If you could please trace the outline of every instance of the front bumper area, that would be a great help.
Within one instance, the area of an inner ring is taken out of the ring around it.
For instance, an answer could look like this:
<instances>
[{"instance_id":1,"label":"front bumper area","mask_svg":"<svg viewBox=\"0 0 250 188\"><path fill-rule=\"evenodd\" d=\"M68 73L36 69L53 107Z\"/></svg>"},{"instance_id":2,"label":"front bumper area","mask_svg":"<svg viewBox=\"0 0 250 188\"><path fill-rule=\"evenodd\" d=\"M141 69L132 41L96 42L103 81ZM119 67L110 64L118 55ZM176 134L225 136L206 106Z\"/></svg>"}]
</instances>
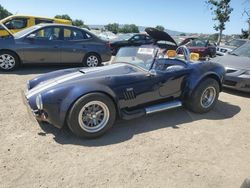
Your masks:
<instances>
[{"instance_id":1,"label":"front bumper area","mask_svg":"<svg viewBox=\"0 0 250 188\"><path fill-rule=\"evenodd\" d=\"M235 89L236 90L250 93L250 78L245 78L233 76L230 76L226 75L224 79L223 86L227 88Z\"/></svg>"},{"instance_id":2,"label":"front bumper area","mask_svg":"<svg viewBox=\"0 0 250 188\"><path fill-rule=\"evenodd\" d=\"M49 122L47 118L47 116L45 112L41 110L36 109L32 109L29 103L29 101L26 96L24 91L23 93L22 91L22 96L23 102L27 108L28 113L30 117L34 120L35 119L39 121Z\"/></svg>"}]
</instances>

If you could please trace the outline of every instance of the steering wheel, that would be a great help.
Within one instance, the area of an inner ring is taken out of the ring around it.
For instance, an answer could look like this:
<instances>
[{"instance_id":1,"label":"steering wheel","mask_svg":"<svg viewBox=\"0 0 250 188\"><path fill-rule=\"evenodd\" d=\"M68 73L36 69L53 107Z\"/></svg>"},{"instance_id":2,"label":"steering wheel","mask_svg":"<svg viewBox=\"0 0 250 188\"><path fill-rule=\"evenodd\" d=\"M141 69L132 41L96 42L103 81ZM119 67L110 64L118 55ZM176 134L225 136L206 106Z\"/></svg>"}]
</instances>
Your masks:
<instances>
[{"instance_id":1,"label":"steering wheel","mask_svg":"<svg viewBox=\"0 0 250 188\"><path fill-rule=\"evenodd\" d=\"M184 59L187 61L191 60L190 59L190 52L188 48L184 45L183 46L179 46L176 50L176 53L177 55L180 54L184 55Z\"/></svg>"}]
</instances>

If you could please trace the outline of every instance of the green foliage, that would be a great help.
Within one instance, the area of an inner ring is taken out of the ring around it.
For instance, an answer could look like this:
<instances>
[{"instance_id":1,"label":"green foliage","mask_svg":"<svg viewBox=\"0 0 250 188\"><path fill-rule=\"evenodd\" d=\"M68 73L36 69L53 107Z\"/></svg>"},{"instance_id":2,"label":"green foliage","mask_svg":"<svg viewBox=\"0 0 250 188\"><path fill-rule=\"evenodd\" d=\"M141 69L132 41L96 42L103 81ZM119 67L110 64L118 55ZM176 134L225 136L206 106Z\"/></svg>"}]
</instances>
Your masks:
<instances>
[{"instance_id":1,"label":"green foliage","mask_svg":"<svg viewBox=\"0 0 250 188\"><path fill-rule=\"evenodd\" d=\"M0 5L0 20L11 15L13 15L3 7Z\"/></svg>"},{"instance_id":2,"label":"green foliage","mask_svg":"<svg viewBox=\"0 0 250 188\"><path fill-rule=\"evenodd\" d=\"M178 36L186 36L186 34L184 33L182 33Z\"/></svg>"},{"instance_id":3,"label":"green foliage","mask_svg":"<svg viewBox=\"0 0 250 188\"><path fill-rule=\"evenodd\" d=\"M214 16L213 20L218 21L218 23L214 25L214 29L217 31L221 31L225 30L225 23L229 21L230 21L230 15L233 10L234 9L230 7L230 1L232 0L207 0L207 4L210 6L210 10L212 11Z\"/></svg>"},{"instance_id":4,"label":"green foliage","mask_svg":"<svg viewBox=\"0 0 250 188\"><path fill-rule=\"evenodd\" d=\"M119 31L119 24L117 23L110 23L112 24L105 25L104 28L109 31L114 32L112 33L117 34Z\"/></svg>"},{"instance_id":5,"label":"green foliage","mask_svg":"<svg viewBox=\"0 0 250 188\"><path fill-rule=\"evenodd\" d=\"M59 19L63 19L67 20L72 21L72 25L83 28L85 28L89 29L89 27L88 26L84 24L84 21L79 19L73 20L72 20L70 16L66 14L62 15L56 15L55 18Z\"/></svg>"},{"instance_id":6,"label":"green foliage","mask_svg":"<svg viewBox=\"0 0 250 188\"><path fill-rule=\"evenodd\" d=\"M63 15L56 15L55 18L68 20L72 21L71 17L69 15L65 14Z\"/></svg>"},{"instance_id":7,"label":"green foliage","mask_svg":"<svg viewBox=\"0 0 250 188\"><path fill-rule=\"evenodd\" d=\"M112 23L104 26L106 30L110 31L116 34L119 33L139 33L139 31L138 27L134 24L126 24L122 27L120 28L118 23Z\"/></svg>"},{"instance_id":8,"label":"green foliage","mask_svg":"<svg viewBox=\"0 0 250 188\"><path fill-rule=\"evenodd\" d=\"M230 7L230 4L231 0L207 0L206 2L212 12L213 16L214 14L213 20L218 22L214 25L214 29L217 31L219 31L218 39L217 40L217 44L219 45L221 41L222 35L223 30L225 30L225 23L229 21L230 21L230 15L233 10L234 9Z\"/></svg>"},{"instance_id":9,"label":"green foliage","mask_svg":"<svg viewBox=\"0 0 250 188\"><path fill-rule=\"evenodd\" d=\"M125 24L121 29L120 27L119 32L122 33L139 33L139 31L138 27L134 24Z\"/></svg>"},{"instance_id":10,"label":"green foliage","mask_svg":"<svg viewBox=\"0 0 250 188\"><path fill-rule=\"evenodd\" d=\"M158 24L155 28L161 31L164 31L165 29L163 26L159 25Z\"/></svg>"},{"instance_id":11,"label":"green foliage","mask_svg":"<svg viewBox=\"0 0 250 188\"><path fill-rule=\"evenodd\" d=\"M74 20L72 21L72 25L83 28L90 29L87 25L85 25L83 21L79 19Z\"/></svg>"}]
</instances>

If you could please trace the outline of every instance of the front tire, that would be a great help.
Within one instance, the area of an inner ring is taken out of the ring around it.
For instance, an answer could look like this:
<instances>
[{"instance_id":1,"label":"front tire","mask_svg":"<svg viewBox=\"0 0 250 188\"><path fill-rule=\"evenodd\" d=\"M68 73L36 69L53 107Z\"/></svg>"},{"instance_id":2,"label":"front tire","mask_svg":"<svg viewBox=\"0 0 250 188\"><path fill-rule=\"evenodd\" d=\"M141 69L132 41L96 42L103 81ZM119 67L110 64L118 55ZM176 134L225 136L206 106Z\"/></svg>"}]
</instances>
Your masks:
<instances>
[{"instance_id":1,"label":"front tire","mask_svg":"<svg viewBox=\"0 0 250 188\"><path fill-rule=\"evenodd\" d=\"M192 94L192 95L188 101L186 106L192 111L196 113L205 113L213 109L216 104L217 100L218 102L219 90L220 92L219 84L216 80L211 78L207 78L201 82Z\"/></svg>"},{"instance_id":2,"label":"front tire","mask_svg":"<svg viewBox=\"0 0 250 188\"><path fill-rule=\"evenodd\" d=\"M9 51L4 51L0 52L0 70L7 71L12 71L19 67L20 63L18 56L14 53Z\"/></svg>"},{"instance_id":3,"label":"front tire","mask_svg":"<svg viewBox=\"0 0 250 188\"><path fill-rule=\"evenodd\" d=\"M91 93L84 96L77 100L71 109L68 116L67 120L68 126L72 132L76 135L80 137L90 138L94 138L98 137L102 135L110 129L114 123L116 118L116 109L112 99L106 95L101 93Z\"/></svg>"},{"instance_id":4,"label":"front tire","mask_svg":"<svg viewBox=\"0 0 250 188\"><path fill-rule=\"evenodd\" d=\"M91 54L87 54L83 61L83 65L86 67L95 67L100 66L102 61L101 60L100 56L98 54L94 53L89 53Z\"/></svg>"}]
</instances>

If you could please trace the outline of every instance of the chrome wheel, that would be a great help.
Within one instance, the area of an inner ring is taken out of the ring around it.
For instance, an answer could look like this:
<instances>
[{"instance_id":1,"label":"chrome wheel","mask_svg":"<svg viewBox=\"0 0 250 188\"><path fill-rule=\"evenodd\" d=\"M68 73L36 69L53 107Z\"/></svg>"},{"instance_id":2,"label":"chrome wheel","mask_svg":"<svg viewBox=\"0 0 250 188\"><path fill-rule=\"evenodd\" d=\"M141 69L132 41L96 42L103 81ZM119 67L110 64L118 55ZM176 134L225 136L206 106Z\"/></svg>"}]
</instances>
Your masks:
<instances>
[{"instance_id":1,"label":"chrome wheel","mask_svg":"<svg viewBox=\"0 0 250 188\"><path fill-rule=\"evenodd\" d=\"M99 131L105 127L109 120L110 114L109 110L106 104L100 101L91 101L84 105L79 114L78 119L79 124L81 128L87 132L92 133L98 132Z\"/></svg>"},{"instance_id":2,"label":"chrome wheel","mask_svg":"<svg viewBox=\"0 0 250 188\"><path fill-rule=\"evenodd\" d=\"M88 67L94 67L98 66L99 62L98 58L94 55L92 55L87 58L87 62L86 63Z\"/></svg>"},{"instance_id":3,"label":"chrome wheel","mask_svg":"<svg viewBox=\"0 0 250 188\"><path fill-rule=\"evenodd\" d=\"M213 104L217 94L216 91L217 90L213 87L209 87L205 89L201 97L201 98L200 102L202 107L204 108L208 108Z\"/></svg>"},{"instance_id":4,"label":"chrome wheel","mask_svg":"<svg viewBox=\"0 0 250 188\"><path fill-rule=\"evenodd\" d=\"M15 63L15 58L9 54L3 54L1 55L0 56L0 67L5 70L9 70L13 68L14 68L16 61Z\"/></svg>"}]
</instances>

